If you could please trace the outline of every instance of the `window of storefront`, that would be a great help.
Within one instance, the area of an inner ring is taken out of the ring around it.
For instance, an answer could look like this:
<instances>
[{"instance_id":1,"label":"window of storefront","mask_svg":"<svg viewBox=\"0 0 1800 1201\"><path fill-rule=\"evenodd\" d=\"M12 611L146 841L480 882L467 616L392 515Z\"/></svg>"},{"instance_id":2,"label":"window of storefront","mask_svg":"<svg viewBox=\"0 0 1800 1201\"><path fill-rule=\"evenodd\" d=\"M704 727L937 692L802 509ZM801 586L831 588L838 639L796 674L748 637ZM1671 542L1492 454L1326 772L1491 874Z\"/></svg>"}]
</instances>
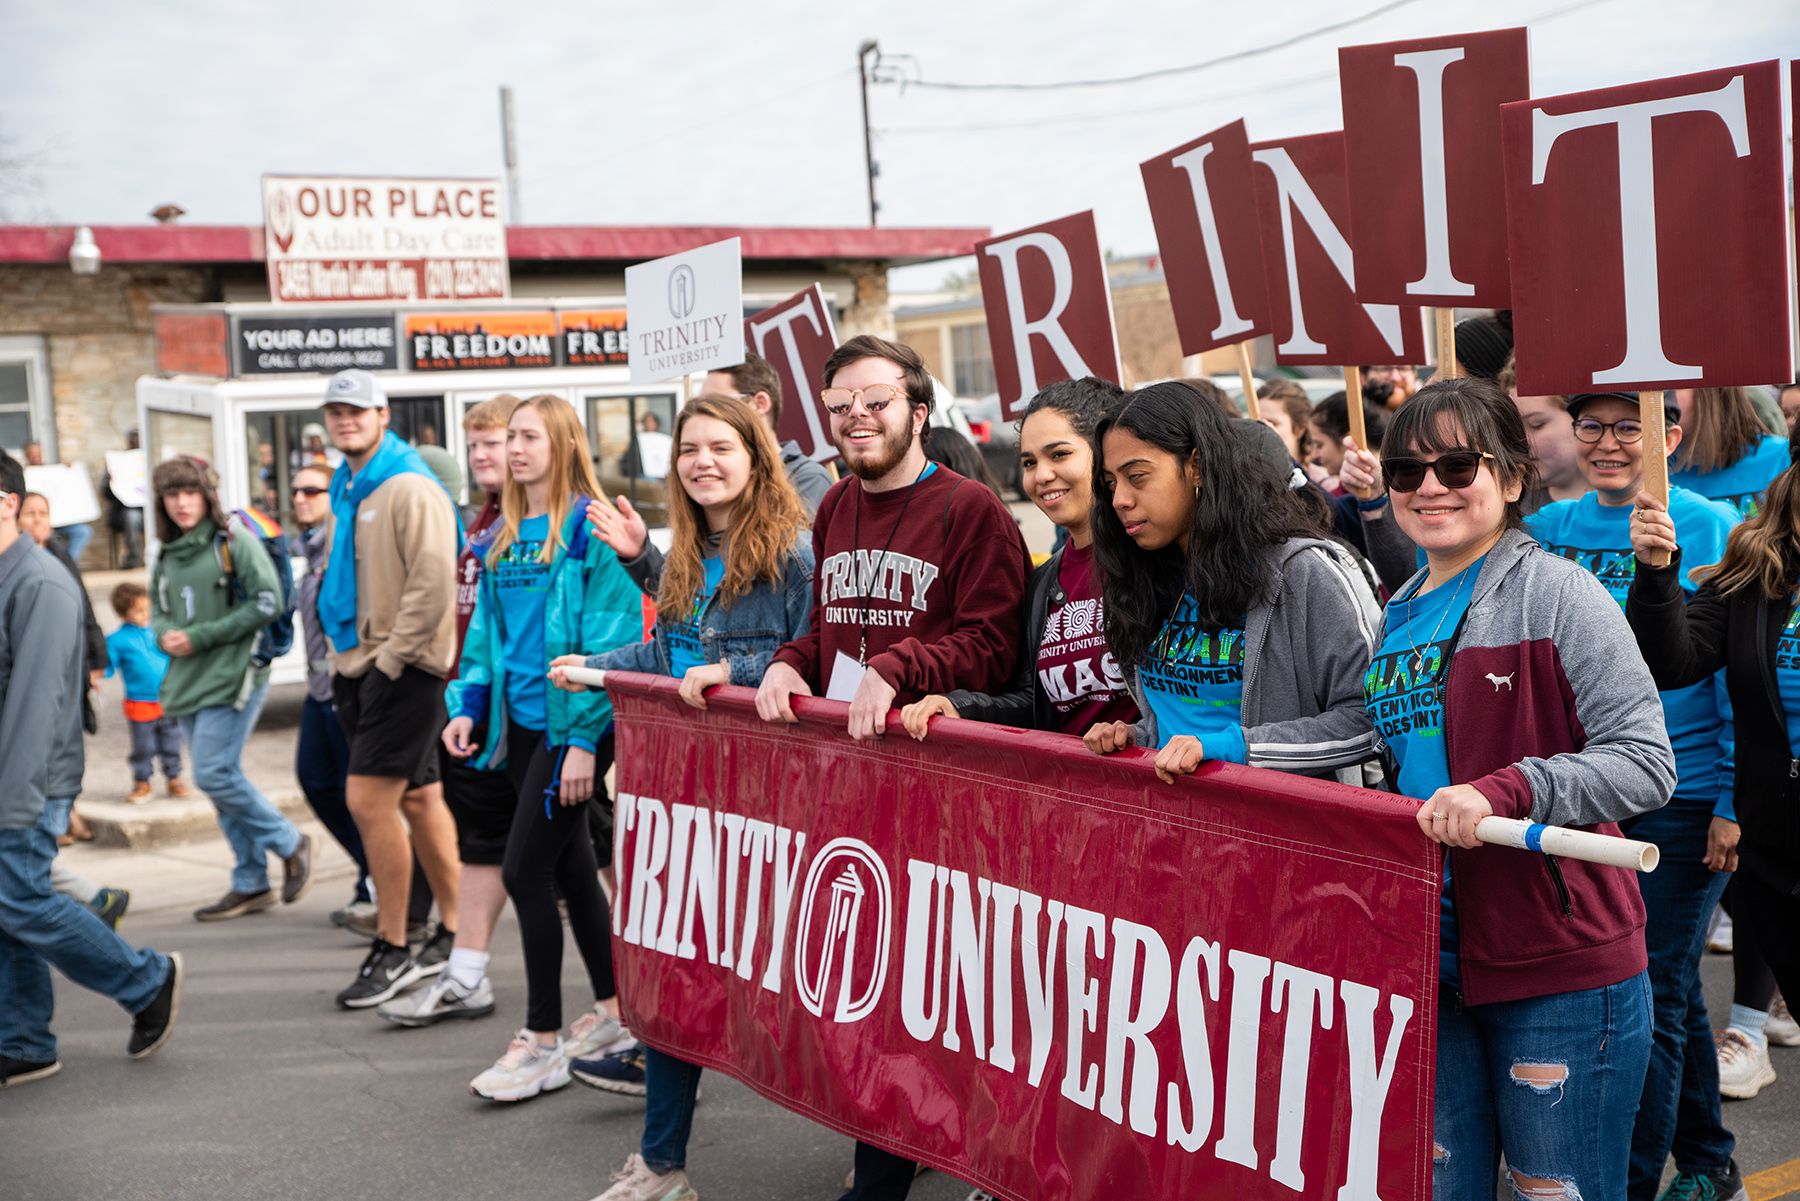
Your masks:
<instances>
[{"instance_id":1,"label":"window of storefront","mask_svg":"<svg viewBox=\"0 0 1800 1201\"><path fill-rule=\"evenodd\" d=\"M980 398L996 390L992 356L986 326L979 323L952 326L951 331L953 389L959 397Z\"/></svg>"},{"instance_id":2,"label":"window of storefront","mask_svg":"<svg viewBox=\"0 0 1800 1201\"><path fill-rule=\"evenodd\" d=\"M599 482L608 493L625 495L642 514L651 528L667 525L666 487L672 467L672 435L677 396L667 392L635 395L591 395L586 398L588 435Z\"/></svg>"},{"instance_id":3,"label":"window of storefront","mask_svg":"<svg viewBox=\"0 0 1800 1201\"><path fill-rule=\"evenodd\" d=\"M56 435L48 380L47 357L44 341L41 337L3 336L0 340L0 446L22 459L25 444L36 441L42 445L47 463L57 461Z\"/></svg>"}]
</instances>

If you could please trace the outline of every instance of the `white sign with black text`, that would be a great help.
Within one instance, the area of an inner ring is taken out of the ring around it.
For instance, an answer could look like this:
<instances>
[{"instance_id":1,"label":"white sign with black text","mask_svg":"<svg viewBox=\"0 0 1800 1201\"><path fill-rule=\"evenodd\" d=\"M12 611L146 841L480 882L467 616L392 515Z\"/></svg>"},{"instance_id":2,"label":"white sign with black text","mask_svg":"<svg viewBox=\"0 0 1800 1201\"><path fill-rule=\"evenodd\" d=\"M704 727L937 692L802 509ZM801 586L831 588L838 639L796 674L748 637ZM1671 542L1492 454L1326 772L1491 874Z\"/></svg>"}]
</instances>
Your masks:
<instances>
[{"instance_id":1,"label":"white sign with black text","mask_svg":"<svg viewBox=\"0 0 1800 1201\"><path fill-rule=\"evenodd\" d=\"M736 366L744 360L741 240L733 238L685 252L631 266L626 269L626 290L630 380L634 383L660 383L686 375Z\"/></svg>"}]
</instances>

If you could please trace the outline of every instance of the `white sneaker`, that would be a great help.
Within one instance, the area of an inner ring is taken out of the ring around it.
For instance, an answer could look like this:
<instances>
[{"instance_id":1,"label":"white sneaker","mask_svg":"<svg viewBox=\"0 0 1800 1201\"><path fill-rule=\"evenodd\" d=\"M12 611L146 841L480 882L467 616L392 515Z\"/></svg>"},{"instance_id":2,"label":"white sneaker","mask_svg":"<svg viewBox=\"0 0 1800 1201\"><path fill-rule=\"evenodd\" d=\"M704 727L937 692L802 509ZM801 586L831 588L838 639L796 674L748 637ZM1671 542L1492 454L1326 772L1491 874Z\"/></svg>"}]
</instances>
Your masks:
<instances>
[{"instance_id":1,"label":"white sneaker","mask_svg":"<svg viewBox=\"0 0 1800 1201\"><path fill-rule=\"evenodd\" d=\"M605 1054L619 1044L633 1041L629 1033L616 1018L604 1017L590 1009L571 1024L569 1035L565 1043L565 1055L570 1060L593 1058Z\"/></svg>"},{"instance_id":2,"label":"white sneaker","mask_svg":"<svg viewBox=\"0 0 1800 1201\"><path fill-rule=\"evenodd\" d=\"M428 988L395 998L379 1006L378 1011L381 1017L402 1027L414 1028L425 1027L450 1018L471 1019L488 1016L494 1012L495 1002L489 981L485 975L474 989L467 988L446 973L436 977Z\"/></svg>"},{"instance_id":3,"label":"white sneaker","mask_svg":"<svg viewBox=\"0 0 1800 1201\"><path fill-rule=\"evenodd\" d=\"M624 1167L611 1175L612 1187L591 1201L697 1201L698 1195L690 1185L684 1171L676 1170L664 1175L658 1175L647 1168L639 1154L634 1153L628 1159Z\"/></svg>"},{"instance_id":4,"label":"white sneaker","mask_svg":"<svg viewBox=\"0 0 1800 1201\"><path fill-rule=\"evenodd\" d=\"M1728 1027L1716 1037L1721 1096L1730 1099L1751 1099L1758 1095L1762 1088L1776 1081L1776 1073L1771 1064L1766 1046L1759 1046L1751 1037L1740 1030Z\"/></svg>"},{"instance_id":5,"label":"white sneaker","mask_svg":"<svg viewBox=\"0 0 1800 1201\"><path fill-rule=\"evenodd\" d=\"M1771 1005L1764 1031L1768 1043L1787 1047L1800 1046L1800 1023L1796 1022L1783 996L1777 992Z\"/></svg>"},{"instance_id":6,"label":"white sneaker","mask_svg":"<svg viewBox=\"0 0 1800 1201\"><path fill-rule=\"evenodd\" d=\"M1714 920L1707 937L1706 947L1707 951L1718 954L1731 954L1733 950L1733 921L1730 915L1715 907Z\"/></svg>"},{"instance_id":7,"label":"white sneaker","mask_svg":"<svg viewBox=\"0 0 1800 1201\"><path fill-rule=\"evenodd\" d=\"M542 1092L561 1089L570 1083L569 1065L560 1039L551 1047L540 1046L528 1030L520 1029L511 1041L505 1054L489 1069L470 1081L470 1090L475 1095L496 1101L517 1101L531 1098Z\"/></svg>"}]
</instances>

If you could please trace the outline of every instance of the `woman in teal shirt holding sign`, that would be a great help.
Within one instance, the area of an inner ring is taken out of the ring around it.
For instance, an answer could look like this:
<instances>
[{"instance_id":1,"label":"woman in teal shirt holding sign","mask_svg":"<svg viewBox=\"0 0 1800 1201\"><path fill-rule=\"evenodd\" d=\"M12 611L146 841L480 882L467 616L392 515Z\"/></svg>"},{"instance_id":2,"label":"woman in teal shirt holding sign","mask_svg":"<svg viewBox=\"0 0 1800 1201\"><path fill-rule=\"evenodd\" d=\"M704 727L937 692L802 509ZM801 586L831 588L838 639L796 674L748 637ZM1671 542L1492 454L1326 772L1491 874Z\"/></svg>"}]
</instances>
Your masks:
<instances>
[{"instance_id":1,"label":"woman in teal shirt holding sign","mask_svg":"<svg viewBox=\"0 0 1800 1201\"><path fill-rule=\"evenodd\" d=\"M1331 540L1290 490L1282 472L1251 442L1251 423L1234 421L1187 383L1171 380L1131 392L1095 427L1094 557L1102 582L1108 646L1133 685L1143 717L1134 725L1114 721L1093 726L1084 739L1099 754L1134 745L1158 748L1155 768L1164 780L1191 773L1207 758L1315 775L1350 769L1373 757L1373 738L1360 702L1378 611L1371 588L1349 551Z\"/></svg>"}]
</instances>

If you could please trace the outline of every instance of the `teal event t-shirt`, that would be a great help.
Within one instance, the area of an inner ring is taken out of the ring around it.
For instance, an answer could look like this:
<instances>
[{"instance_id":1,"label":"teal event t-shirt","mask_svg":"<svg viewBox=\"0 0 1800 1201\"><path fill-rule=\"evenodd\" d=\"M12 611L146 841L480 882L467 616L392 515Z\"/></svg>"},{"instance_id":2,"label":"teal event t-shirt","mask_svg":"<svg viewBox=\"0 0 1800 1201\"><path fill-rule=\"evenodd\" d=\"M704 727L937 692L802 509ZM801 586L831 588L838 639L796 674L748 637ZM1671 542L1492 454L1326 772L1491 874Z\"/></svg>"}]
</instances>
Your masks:
<instances>
[{"instance_id":1,"label":"teal event t-shirt","mask_svg":"<svg viewBox=\"0 0 1800 1201\"><path fill-rule=\"evenodd\" d=\"M1399 793L1423 801L1451 783L1444 734L1443 687L1452 643L1471 600L1484 557L1421 597L1414 591L1396 596L1387 606L1382 640L1365 679L1365 704L1374 725L1395 761ZM1458 937L1450 880L1450 861L1446 855L1440 918L1440 978L1455 985L1458 979L1456 960Z\"/></svg>"},{"instance_id":2,"label":"teal event t-shirt","mask_svg":"<svg viewBox=\"0 0 1800 1201\"><path fill-rule=\"evenodd\" d=\"M1791 756L1800 757L1800 607L1788 616L1777 642L1775 666L1779 698L1785 711Z\"/></svg>"},{"instance_id":3,"label":"teal event t-shirt","mask_svg":"<svg viewBox=\"0 0 1800 1201\"><path fill-rule=\"evenodd\" d=\"M1185 734L1200 738L1207 758L1243 763L1246 755L1241 719L1244 672L1244 633L1241 627L1206 631L1198 621L1198 606L1185 594L1138 669L1140 684L1156 721L1160 742L1165 745L1175 736Z\"/></svg>"},{"instance_id":4,"label":"teal event t-shirt","mask_svg":"<svg viewBox=\"0 0 1800 1201\"><path fill-rule=\"evenodd\" d=\"M1670 487L1680 487L1730 507L1742 518L1754 516L1759 510L1762 497L1772 480L1790 465L1789 444L1787 439L1764 434L1746 455L1731 466L1712 472L1670 471Z\"/></svg>"},{"instance_id":5,"label":"teal event t-shirt","mask_svg":"<svg viewBox=\"0 0 1800 1201\"><path fill-rule=\"evenodd\" d=\"M550 528L548 514L521 521L518 536L491 569L502 622L502 655L509 720L532 730L543 731L547 725L546 692L545 612L551 564L539 560Z\"/></svg>"},{"instance_id":6,"label":"teal event t-shirt","mask_svg":"<svg viewBox=\"0 0 1800 1201\"><path fill-rule=\"evenodd\" d=\"M696 593L689 618L679 623L672 624L668 633L668 645L672 677L682 679L690 668L707 663L700 636L701 618L724 576L725 566L722 556L715 555L703 559L704 587Z\"/></svg>"}]
</instances>

